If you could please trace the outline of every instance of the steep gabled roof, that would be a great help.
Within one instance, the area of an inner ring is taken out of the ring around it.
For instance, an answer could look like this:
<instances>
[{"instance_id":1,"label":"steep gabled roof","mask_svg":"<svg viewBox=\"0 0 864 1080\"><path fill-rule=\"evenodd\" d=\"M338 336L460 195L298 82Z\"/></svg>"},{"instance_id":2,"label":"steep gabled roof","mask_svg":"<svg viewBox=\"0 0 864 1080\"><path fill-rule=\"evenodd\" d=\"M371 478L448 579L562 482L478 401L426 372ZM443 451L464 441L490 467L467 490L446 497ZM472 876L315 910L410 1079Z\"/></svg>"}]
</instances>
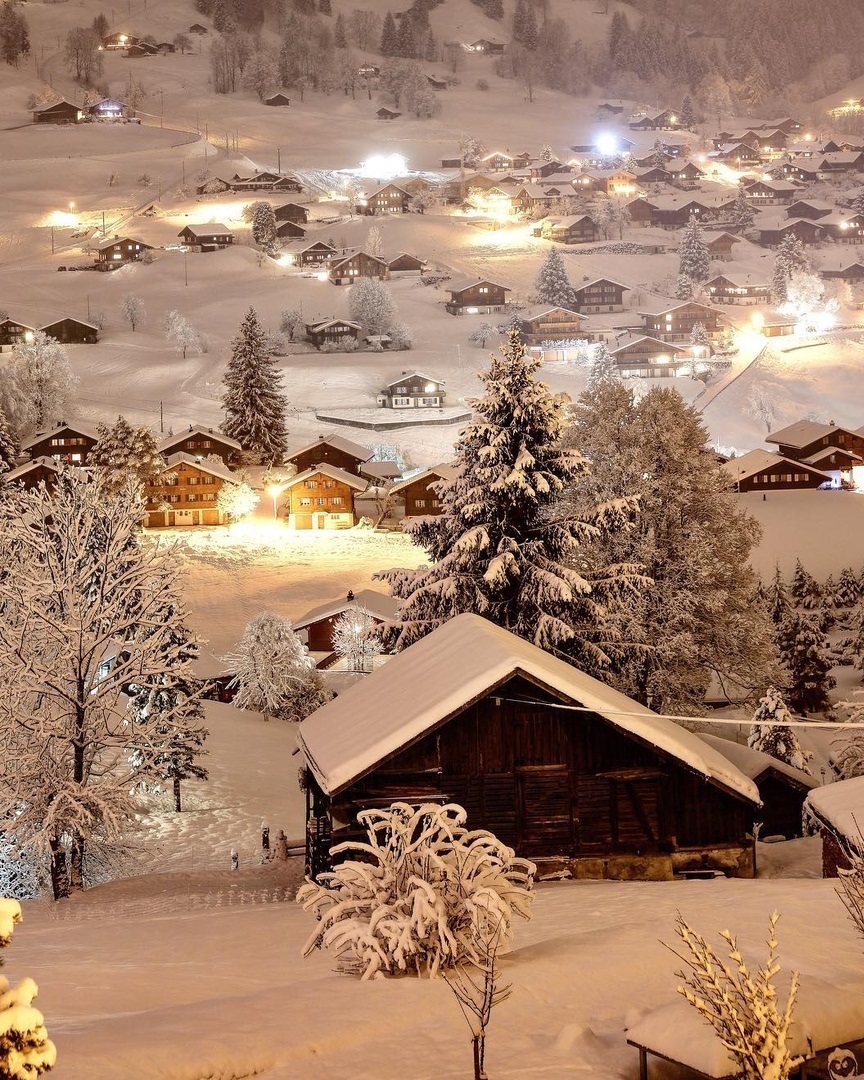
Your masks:
<instances>
[{"instance_id":1,"label":"steep gabled roof","mask_svg":"<svg viewBox=\"0 0 864 1080\"><path fill-rule=\"evenodd\" d=\"M804 419L787 426L766 436L765 441L780 444L801 448L816 440L832 433L840 431L850 434L854 434L853 429L841 427L831 424Z\"/></svg>"},{"instance_id":2,"label":"steep gabled roof","mask_svg":"<svg viewBox=\"0 0 864 1080\"><path fill-rule=\"evenodd\" d=\"M735 482L747 479L762 472L766 469L779 464L784 464L794 471L804 470L811 473L824 482L830 481L830 475L809 465L782 456L763 449L756 448L738 457L730 459L720 467L729 475L731 481Z\"/></svg>"},{"instance_id":3,"label":"steep gabled roof","mask_svg":"<svg viewBox=\"0 0 864 1080\"><path fill-rule=\"evenodd\" d=\"M328 795L339 792L394 753L422 737L513 676L523 675L565 702L584 706L608 720L613 726L679 762L739 798L755 803L760 801L756 786L722 755L688 731L536 646L473 614L462 614L443 624L337 698L315 711L298 726L298 743L319 784ZM578 725L582 719L579 713L565 714L566 722Z\"/></svg>"},{"instance_id":4,"label":"steep gabled roof","mask_svg":"<svg viewBox=\"0 0 864 1080\"><path fill-rule=\"evenodd\" d=\"M477 285L493 285L506 291L511 291L510 288L488 279L471 279L452 286L447 287L449 292L454 293L462 292Z\"/></svg>"},{"instance_id":5,"label":"steep gabled roof","mask_svg":"<svg viewBox=\"0 0 864 1080\"><path fill-rule=\"evenodd\" d=\"M164 471L169 472L181 464L189 465L229 482L237 482L238 478L227 467L220 463L204 460L200 460L194 456L185 452L179 451L166 458L167 469Z\"/></svg>"},{"instance_id":6,"label":"steep gabled roof","mask_svg":"<svg viewBox=\"0 0 864 1080\"><path fill-rule=\"evenodd\" d=\"M802 790L808 790L819 786L819 782L811 774L790 765L764 752L715 735L700 733L699 737L726 757L742 772L757 783L770 769L781 775Z\"/></svg>"},{"instance_id":7,"label":"steep gabled roof","mask_svg":"<svg viewBox=\"0 0 864 1080\"><path fill-rule=\"evenodd\" d=\"M643 335L634 338L610 351L610 355L615 356L620 352L622 352L641 342L652 342L667 352L682 352L686 351L686 347L677 345L670 342L666 342L648 335Z\"/></svg>"},{"instance_id":8,"label":"steep gabled roof","mask_svg":"<svg viewBox=\"0 0 864 1080\"><path fill-rule=\"evenodd\" d=\"M603 278L593 279L580 285L574 285L573 288L574 293L578 293L600 283L604 283L615 285L625 291L630 291L630 287L627 286L610 278L602 277Z\"/></svg>"},{"instance_id":9,"label":"steep gabled roof","mask_svg":"<svg viewBox=\"0 0 864 1080\"><path fill-rule=\"evenodd\" d=\"M385 593L370 589L357 591L350 599L346 596L329 601L310 610L299 619L292 622L295 630L303 629L309 625L340 614L344 611L362 609L381 621L390 624L395 623L399 604L398 600Z\"/></svg>"},{"instance_id":10,"label":"steep gabled roof","mask_svg":"<svg viewBox=\"0 0 864 1080\"><path fill-rule=\"evenodd\" d=\"M316 447L325 444L356 458L360 463L370 460L374 455L374 451L365 446L356 443L340 435L331 434L326 436L322 436L288 455L286 460L290 461ZM335 320L327 320L328 323ZM326 325L323 323L315 325Z\"/></svg>"},{"instance_id":11,"label":"steep gabled roof","mask_svg":"<svg viewBox=\"0 0 864 1080\"><path fill-rule=\"evenodd\" d=\"M331 479L345 484L359 491L365 490L368 482L355 475L327 463L319 463L292 477L283 483L286 489L291 488L317 474L323 474Z\"/></svg>"},{"instance_id":12,"label":"steep gabled roof","mask_svg":"<svg viewBox=\"0 0 864 1080\"><path fill-rule=\"evenodd\" d=\"M98 429L89 425L76 423L57 422L54 427L37 431L27 439L20 442L22 452L39 443L63 431L69 431L75 434L80 434L98 441L99 437Z\"/></svg>"},{"instance_id":13,"label":"steep gabled roof","mask_svg":"<svg viewBox=\"0 0 864 1080\"><path fill-rule=\"evenodd\" d=\"M403 372L401 376L394 380L386 382L385 385L388 389L394 386L401 385L408 379L417 378L431 382L439 386L445 386L445 381L439 378L430 376L422 372L415 370Z\"/></svg>"},{"instance_id":14,"label":"steep gabled roof","mask_svg":"<svg viewBox=\"0 0 864 1080\"><path fill-rule=\"evenodd\" d=\"M835 834L845 847L861 853L864 842L864 777L857 777L814 788L808 795L804 803L805 815L809 814Z\"/></svg>"},{"instance_id":15,"label":"steep gabled roof","mask_svg":"<svg viewBox=\"0 0 864 1080\"><path fill-rule=\"evenodd\" d=\"M161 439L158 445L160 452L187 439L192 435L199 435L210 437L239 451L242 450L242 443L210 427L206 427L201 424L189 425L189 429L175 434L170 434Z\"/></svg>"},{"instance_id":16,"label":"steep gabled roof","mask_svg":"<svg viewBox=\"0 0 864 1080\"><path fill-rule=\"evenodd\" d=\"M206 237L206 236L231 234L231 230L222 223L208 223L196 225L188 224L178 235L188 231L194 236Z\"/></svg>"},{"instance_id":17,"label":"steep gabled roof","mask_svg":"<svg viewBox=\"0 0 864 1080\"><path fill-rule=\"evenodd\" d=\"M390 489L390 493L395 494L420 480L430 477L443 480L453 480L460 474L457 466L449 464L440 464L426 469L416 471L395 484Z\"/></svg>"}]
</instances>

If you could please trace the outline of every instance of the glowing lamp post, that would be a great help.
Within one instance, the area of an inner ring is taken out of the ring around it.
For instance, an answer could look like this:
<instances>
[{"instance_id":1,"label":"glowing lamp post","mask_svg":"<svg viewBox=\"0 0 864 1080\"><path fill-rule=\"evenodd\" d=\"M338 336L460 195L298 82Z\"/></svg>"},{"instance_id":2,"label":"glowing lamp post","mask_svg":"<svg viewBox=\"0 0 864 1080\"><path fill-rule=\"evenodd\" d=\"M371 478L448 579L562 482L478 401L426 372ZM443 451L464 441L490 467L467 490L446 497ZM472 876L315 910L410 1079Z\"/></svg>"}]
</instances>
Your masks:
<instances>
[{"instance_id":1,"label":"glowing lamp post","mask_svg":"<svg viewBox=\"0 0 864 1080\"><path fill-rule=\"evenodd\" d=\"M267 487L267 491L272 500L273 516L274 522L278 521L277 498L283 493L287 486L284 484L269 484Z\"/></svg>"}]
</instances>

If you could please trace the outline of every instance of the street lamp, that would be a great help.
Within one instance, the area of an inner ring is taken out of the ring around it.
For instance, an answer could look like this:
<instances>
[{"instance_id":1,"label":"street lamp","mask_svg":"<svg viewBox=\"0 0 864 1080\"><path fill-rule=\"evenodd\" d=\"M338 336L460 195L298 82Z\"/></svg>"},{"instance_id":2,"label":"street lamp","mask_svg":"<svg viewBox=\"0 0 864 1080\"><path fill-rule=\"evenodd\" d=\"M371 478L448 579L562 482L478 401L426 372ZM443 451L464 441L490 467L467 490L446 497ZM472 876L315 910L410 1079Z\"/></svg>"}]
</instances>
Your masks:
<instances>
[{"instance_id":1,"label":"street lamp","mask_svg":"<svg viewBox=\"0 0 864 1080\"><path fill-rule=\"evenodd\" d=\"M273 515L274 521L278 521L277 504L277 498L284 490L283 486L276 484L270 484L267 488L268 493L271 495L273 508Z\"/></svg>"}]
</instances>

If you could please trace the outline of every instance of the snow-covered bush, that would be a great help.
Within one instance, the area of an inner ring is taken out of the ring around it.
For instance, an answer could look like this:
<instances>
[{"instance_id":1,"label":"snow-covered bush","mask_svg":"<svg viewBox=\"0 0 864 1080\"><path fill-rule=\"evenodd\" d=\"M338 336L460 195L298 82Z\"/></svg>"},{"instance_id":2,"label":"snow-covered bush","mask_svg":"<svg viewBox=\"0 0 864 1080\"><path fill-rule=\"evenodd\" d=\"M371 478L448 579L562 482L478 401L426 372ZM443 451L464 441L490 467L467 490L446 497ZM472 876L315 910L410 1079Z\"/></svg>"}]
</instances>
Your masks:
<instances>
[{"instance_id":1,"label":"snow-covered bush","mask_svg":"<svg viewBox=\"0 0 864 1080\"><path fill-rule=\"evenodd\" d=\"M355 855L332 870L319 876L319 882L309 880L298 890L297 901L316 914L320 923L305 945L304 956L319 948L333 948L340 968L368 979L376 975L414 972L431 976L466 961L482 967L485 959L478 952L477 941L495 934L502 950L513 937L512 916L530 919L535 865L518 857L489 831L465 829L467 812L457 805L395 803L388 809L369 809L357 814L368 833L368 842L337 844L331 853Z\"/></svg>"},{"instance_id":2,"label":"snow-covered bush","mask_svg":"<svg viewBox=\"0 0 864 1080\"><path fill-rule=\"evenodd\" d=\"M774 980L781 968L776 954L778 944L776 930L779 914L774 911L769 920L768 953L765 963L752 973L738 950L737 938L728 931L721 931L720 936L727 946L730 963L726 963L706 939L692 929L681 915L677 917L675 930L684 947L684 952L674 951L686 968L676 974L685 981L677 990L712 1027L736 1064L742 1080L785 1080L802 1059L791 1054L788 1044L799 980L797 973L793 973L787 1003L781 1008Z\"/></svg>"},{"instance_id":3,"label":"snow-covered bush","mask_svg":"<svg viewBox=\"0 0 864 1080\"><path fill-rule=\"evenodd\" d=\"M348 334L339 336L334 340L327 340L322 343L319 350L322 353L345 353L357 351L358 347L357 339Z\"/></svg>"},{"instance_id":4,"label":"snow-covered bush","mask_svg":"<svg viewBox=\"0 0 864 1080\"><path fill-rule=\"evenodd\" d=\"M336 621L333 626L333 649L349 666L352 670L363 672L371 671L376 657L384 650L376 621L365 608L347 609Z\"/></svg>"},{"instance_id":5,"label":"snow-covered bush","mask_svg":"<svg viewBox=\"0 0 864 1080\"><path fill-rule=\"evenodd\" d=\"M803 750L793 728L785 726L794 718L787 707L779 690L770 687L757 706L748 737L748 746L768 754L780 761L800 770L809 772L809 760L812 754Z\"/></svg>"},{"instance_id":6,"label":"snow-covered bush","mask_svg":"<svg viewBox=\"0 0 864 1080\"><path fill-rule=\"evenodd\" d=\"M12 986L6 978L0 976L0 1076L5 1080L32 1080L53 1068L56 1062L56 1048L48 1037L43 1015L31 1005L39 990L32 978L25 978L16 986ZM9 945L15 925L21 922L21 908L16 900L0 898L0 949Z\"/></svg>"}]
</instances>

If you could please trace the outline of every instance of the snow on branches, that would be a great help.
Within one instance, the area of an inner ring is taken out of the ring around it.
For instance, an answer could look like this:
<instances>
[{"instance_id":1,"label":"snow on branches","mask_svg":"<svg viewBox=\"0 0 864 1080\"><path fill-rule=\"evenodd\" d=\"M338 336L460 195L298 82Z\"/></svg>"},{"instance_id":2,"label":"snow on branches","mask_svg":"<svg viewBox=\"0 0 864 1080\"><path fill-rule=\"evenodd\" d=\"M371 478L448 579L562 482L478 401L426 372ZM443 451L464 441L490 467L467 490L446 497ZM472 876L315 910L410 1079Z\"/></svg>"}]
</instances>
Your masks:
<instances>
[{"instance_id":1,"label":"snow on branches","mask_svg":"<svg viewBox=\"0 0 864 1080\"><path fill-rule=\"evenodd\" d=\"M793 728L786 726L793 718L787 707L779 690L770 687L760 701L754 715L748 738L748 746L772 756L778 760L802 771L809 772L809 759L813 754L803 750Z\"/></svg>"},{"instance_id":2,"label":"snow on branches","mask_svg":"<svg viewBox=\"0 0 864 1080\"><path fill-rule=\"evenodd\" d=\"M673 951L686 967L676 974L685 981L677 989L712 1028L737 1065L743 1080L785 1080L802 1059L793 1056L789 1048L789 1035L799 982L798 973L793 973L786 1005L781 1007L775 983L780 967L776 952L778 944L776 933L779 914L775 911L769 919L768 954L765 963L752 974L739 950L736 937L725 929L719 935L727 945L730 963L726 963L705 938L692 929L681 915L677 916L675 930L684 948L683 952Z\"/></svg>"},{"instance_id":3,"label":"snow on branches","mask_svg":"<svg viewBox=\"0 0 864 1080\"><path fill-rule=\"evenodd\" d=\"M383 647L377 624L369 612L365 608L347 609L334 623L332 637L334 650L347 664L352 671L367 672L371 671L376 657L382 653Z\"/></svg>"},{"instance_id":4,"label":"snow on branches","mask_svg":"<svg viewBox=\"0 0 864 1080\"><path fill-rule=\"evenodd\" d=\"M502 951L513 937L513 916L530 919L535 864L516 857L512 850L487 831L466 829L467 811L455 804L425 804L418 807L396 802L387 809L368 809L358 814L358 821L367 829L367 843L348 842L331 848L332 855L348 855L347 860L298 889L297 901L316 914L320 923L303 948L306 957L317 948L333 948L341 969L369 979L379 974L417 973L431 976L467 961L483 969L487 959L478 950L478 943L493 937Z\"/></svg>"},{"instance_id":5,"label":"snow on branches","mask_svg":"<svg viewBox=\"0 0 864 1080\"><path fill-rule=\"evenodd\" d=\"M25 978L15 987L4 977L0 976L0 1079L5 1080L32 1080L53 1068L56 1063L56 1048L48 1037L42 1013L32 1006L39 989L31 978ZM10 943L14 927L21 922L21 908L16 900L0 898L0 948L6 948Z\"/></svg>"}]
</instances>

